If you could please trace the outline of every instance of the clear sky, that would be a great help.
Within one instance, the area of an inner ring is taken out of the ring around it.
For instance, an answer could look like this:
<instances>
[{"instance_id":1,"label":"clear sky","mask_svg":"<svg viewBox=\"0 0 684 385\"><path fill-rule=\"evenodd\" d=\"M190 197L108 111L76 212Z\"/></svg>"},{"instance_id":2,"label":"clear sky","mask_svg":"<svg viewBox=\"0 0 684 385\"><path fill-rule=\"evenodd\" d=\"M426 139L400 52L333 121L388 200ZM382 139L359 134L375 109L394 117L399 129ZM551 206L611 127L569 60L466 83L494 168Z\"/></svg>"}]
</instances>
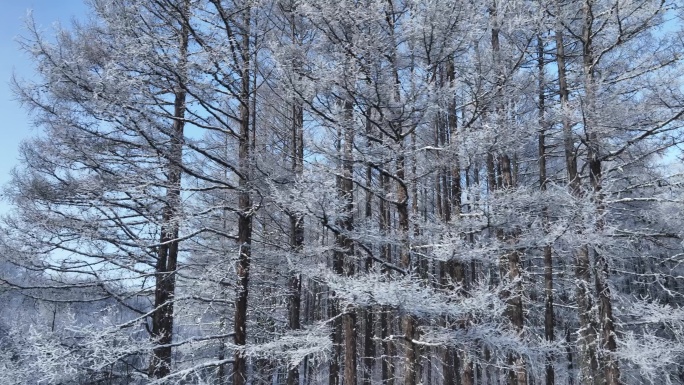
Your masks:
<instances>
[{"instance_id":1,"label":"clear sky","mask_svg":"<svg viewBox=\"0 0 684 385\"><path fill-rule=\"evenodd\" d=\"M0 0L0 50L1 54L0 59L0 114L2 118L0 126L0 184L4 185L8 182L11 169L18 164L18 147L21 140L37 133L31 126L27 114L14 99L8 83L15 72L20 78L28 78L33 76L33 67L27 56L17 48L16 37L25 33L25 21L28 10L32 10L37 25L49 34L56 22L60 22L64 26L68 26L73 18L83 18L86 7L81 0ZM7 206L0 204L0 212L5 211Z\"/></svg>"}]
</instances>

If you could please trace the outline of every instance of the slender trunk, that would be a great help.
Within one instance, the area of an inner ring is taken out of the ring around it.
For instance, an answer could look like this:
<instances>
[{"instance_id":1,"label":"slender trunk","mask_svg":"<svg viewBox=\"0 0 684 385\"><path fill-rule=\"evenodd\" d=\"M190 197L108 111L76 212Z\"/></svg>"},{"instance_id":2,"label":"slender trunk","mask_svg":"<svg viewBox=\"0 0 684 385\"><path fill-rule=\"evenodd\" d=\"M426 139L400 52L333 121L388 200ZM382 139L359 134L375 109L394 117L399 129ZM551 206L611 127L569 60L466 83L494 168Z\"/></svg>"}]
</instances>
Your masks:
<instances>
[{"instance_id":1,"label":"slender trunk","mask_svg":"<svg viewBox=\"0 0 684 385\"><path fill-rule=\"evenodd\" d=\"M573 353L571 341L571 331L569 327L566 330L565 338L566 344L567 361L568 361L567 367L568 373L573 373L574 369L573 358ZM568 385L574 385L574 380L572 375L568 375Z\"/></svg>"},{"instance_id":2,"label":"slender trunk","mask_svg":"<svg viewBox=\"0 0 684 385\"><path fill-rule=\"evenodd\" d=\"M417 157L413 156L411 160L411 169L410 173L411 179L411 191L410 193L413 198L411 205L411 215L415 218L419 218L418 201L418 192L417 161L418 163ZM430 260L427 258L418 258L417 263L418 273L420 277L427 286L430 282ZM412 154L416 154L416 133L414 129L411 134L411 144L410 151ZM419 236L421 232L421 227L417 219L413 224L413 235Z\"/></svg>"},{"instance_id":3,"label":"slender trunk","mask_svg":"<svg viewBox=\"0 0 684 385\"><path fill-rule=\"evenodd\" d=\"M408 133L403 132L403 126L390 121L389 126L390 130L394 135L393 139L396 145L396 163L397 195L396 206L398 215L400 236L401 241L399 261L401 267L407 270L411 268L411 260L409 240L409 206L408 185L406 178L405 140ZM418 366L417 348L413 342L416 338L416 321L412 315L408 314L402 317L401 323L404 334L405 348L405 365L404 385L415 385L418 372ZM396 50L397 44L394 37L395 21L394 6L392 0L387 0L388 7L385 16L389 29L392 50L389 55L390 64L394 75L394 87L393 94L394 102L401 103L401 97L400 93L401 85L397 63Z\"/></svg>"},{"instance_id":4,"label":"slender trunk","mask_svg":"<svg viewBox=\"0 0 684 385\"><path fill-rule=\"evenodd\" d=\"M295 178L301 177L303 170L303 112L301 101L295 99L292 106L292 171ZM289 280L288 325L291 330L297 330L301 328L300 318L301 298L301 278L298 272L291 270ZM290 245L293 252L300 253L303 245L304 235L303 216L299 213L289 213L290 225ZM286 385L299 385L299 368L296 366L288 369Z\"/></svg>"},{"instance_id":5,"label":"slender trunk","mask_svg":"<svg viewBox=\"0 0 684 385\"><path fill-rule=\"evenodd\" d=\"M394 343L390 338L393 332L392 323L392 314L391 309L387 307L383 307L380 311L380 323L382 343L382 351L381 377L383 385L394 385L394 364L395 348ZM386 237L390 222L390 208L384 199L380 199L380 221L379 225L381 234ZM380 175L380 190L383 195L383 197L387 195L389 187L389 177L385 175ZM386 262L391 263L391 253L387 244L384 241L381 246L381 252L382 256ZM386 270L385 273L390 274Z\"/></svg>"},{"instance_id":6,"label":"slender trunk","mask_svg":"<svg viewBox=\"0 0 684 385\"><path fill-rule=\"evenodd\" d=\"M486 162L487 182L488 192L491 193L497 189L496 178L495 166L494 157L492 153L488 153L486 158Z\"/></svg>"},{"instance_id":7,"label":"slender trunk","mask_svg":"<svg viewBox=\"0 0 684 385\"><path fill-rule=\"evenodd\" d=\"M589 384L599 384L601 380L597 373L598 367L596 347L596 329L591 312L593 306L589 290L590 274L590 264L587 246L581 246L576 253L576 266L575 275L577 287L576 296L580 326L579 351L580 356L579 365L581 373L581 382ZM572 128L568 117L569 99L569 90L567 82L563 32L559 20L555 34L557 55L556 56L559 78L559 89L561 104L563 110L562 119L564 138L564 148L569 187L571 192L577 199L581 198L580 181L577 165L577 158ZM557 2L557 12L560 12L560 2Z\"/></svg>"},{"instance_id":8,"label":"slender trunk","mask_svg":"<svg viewBox=\"0 0 684 385\"><path fill-rule=\"evenodd\" d=\"M524 323L524 317L522 300L521 267L520 252L516 250L508 254L508 265L509 282L513 283L513 287L512 292L508 299L508 315L513 326L518 333L522 335ZM514 364L515 370L510 372L510 381L512 384L527 385L527 374L524 361L521 356L511 358L512 363Z\"/></svg>"},{"instance_id":9,"label":"slender trunk","mask_svg":"<svg viewBox=\"0 0 684 385\"><path fill-rule=\"evenodd\" d=\"M301 328L300 316L301 300L301 276L296 272L292 271L290 274L289 283L288 314L288 327L292 330L297 330ZM294 366L296 367L289 368L286 381L287 385L297 385L299 382L299 366ZM302 217L300 217L290 223L295 227L293 232L297 240L301 240L300 234L303 234L303 231L299 231ZM294 243L296 248L301 249L301 243Z\"/></svg>"},{"instance_id":10,"label":"slender trunk","mask_svg":"<svg viewBox=\"0 0 684 385\"><path fill-rule=\"evenodd\" d=\"M504 264L507 263L508 281L512 284L510 292L504 294L508 305L507 313L512 325L518 333L522 335L524 324L524 316L522 300L521 265L521 251L509 252L506 258L502 258L502 281L505 281ZM504 124L504 104L503 97L504 75L503 62L500 56L500 43L497 1L494 0L490 10L493 21L493 25L491 33L491 40L496 77L496 102L497 118L500 124ZM498 187L504 190L514 187L514 178L512 166L509 155L504 153L498 158L499 173ZM510 385L527 385L527 373L524 360L520 355L508 357L513 368L508 374L508 380ZM497 232L500 239L507 239L510 243L515 243L515 235L506 236L500 228ZM490 161L488 156L488 167Z\"/></svg>"},{"instance_id":11,"label":"slender trunk","mask_svg":"<svg viewBox=\"0 0 684 385\"><path fill-rule=\"evenodd\" d=\"M345 311L343 318L344 337L345 347L344 376L344 385L356 385L357 381L357 341L356 337L357 321L356 309L350 306Z\"/></svg>"},{"instance_id":12,"label":"slender trunk","mask_svg":"<svg viewBox=\"0 0 684 385\"><path fill-rule=\"evenodd\" d=\"M352 157L353 143L353 102L348 98L344 103L345 116L344 121L344 126L340 132L342 143L339 147L341 158L341 175L338 179L338 187L340 196L345 203L344 211L337 223L339 230L335 235L336 250L334 254L333 269L336 274L351 276L355 274L354 248L353 241L349 238L349 234L353 229L353 161ZM344 339L344 385L355 385L357 380L356 369L357 356L356 349L357 342L356 335L356 310L350 306L345 309L340 322L336 320L335 335L339 334L343 329ZM330 384L339 384L339 364L341 357L341 349L335 349L330 368ZM333 317L339 316L339 305L335 299ZM342 337L337 335L337 340L341 343Z\"/></svg>"},{"instance_id":13,"label":"slender trunk","mask_svg":"<svg viewBox=\"0 0 684 385\"><path fill-rule=\"evenodd\" d=\"M342 225L344 231L351 232L353 228L353 161L352 157L354 130L353 129L353 105L351 100L345 100L345 122L344 141L343 164L343 176L341 193L346 201L345 212L343 216ZM345 350L344 373L344 385L356 385L357 377L356 369L357 363L357 341L356 337L357 323L356 309L350 306L346 309L343 319ZM353 242L346 234L343 238L339 239L340 245L344 247L344 252L347 259L346 264L346 276L353 276L355 273L355 263Z\"/></svg>"},{"instance_id":14,"label":"slender trunk","mask_svg":"<svg viewBox=\"0 0 684 385\"><path fill-rule=\"evenodd\" d=\"M600 232L603 228L604 207L601 180L602 167L600 153L600 146L595 119L596 115L595 97L595 78L594 74L595 62L593 51L593 0L584 0L583 9L584 24L582 33L583 53L583 64L585 95L584 113L585 131L587 138L587 162L589 166L590 177L597 214L596 230ZM620 381L620 374L617 360L615 356L616 348L616 340L610 289L608 285L608 263L604 256L599 253L592 247L595 258L594 274L596 294L598 298L599 320L601 339L601 365L606 385L618 385Z\"/></svg>"},{"instance_id":15,"label":"slender trunk","mask_svg":"<svg viewBox=\"0 0 684 385\"><path fill-rule=\"evenodd\" d=\"M154 348L148 375L152 378L163 378L171 372L173 334L174 316L175 274L177 268L179 244L178 238L179 230L181 195L181 182L183 154L184 122L186 104L186 93L183 86L187 60L188 41L189 31L187 25L183 20L181 29L179 53L179 71L180 77L174 91L174 119L171 130L170 141L171 145L167 157L167 176L166 205L164 209L160 234L160 242L155 270L155 309L152 315L152 337L158 347ZM183 11L187 14L189 10L189 2L185 1Z\"/></svg>"},{"instance_id":16,"label":"slender trunk","mask_svg":"<svg viewBox=\"0 0 684 385\"><path fill-rule=\"evenodd\" d=\"M372 216L372 200L373 194L371 193L373 178L373 167L369 164L366 168L366 178L365 185L366 189L365 212L365 219L370 220ZM372 122L371 118L372 110L369 106L366 112L366 119L365 128L367 140L367 146L370 153L372 147L372 143L370 139L372 132ZM372 258L368 258L366 263L366 267L369 268L372 263Z\"/></svg>"},{"instance_id":17,"label":"slender trunk","mask_svg":"<svg viewBox=\"0 0 684 385\"><path fill-rule=\"evenodd\" d=\"M470 356L470 352L466 349L464 349L460 356L460 360L462 369L461 373L460 382L463 385L475 385L475 372L474 364ZM464 287L467 294L468 290L468 287L475 284L477 276L476 269L476 264L474 260L471 260L470 265L470 274L466 275L464 270ZM470 194L471 180L468 168L465 171L465 188ZM474 172L473 182L477 185L479 184L478 167L476 164L473 168ZM470 234L466 240L472 244L475 240L472 231L470 231ZM474 208L473 202L470 205L466 206L469 211ZM469 200L474 202L478 197L474 196L469 198Z\"/></svg>"},{"instance_id":18,"label":"slender trunk","mask_svg":"<svg viewBox=\"0 0 684 385\"><path fill-rule=\"evenodd\" d=\"M218 368L217 379L218 385L223 385L228 383L227 372L226 368L229 363L224 361L226 358L229 337L225 337L220 340L220 342L218 358L221 363ZM220 292L223 297L227 298L229 294L227 293L231 290L230 283L225 280L220 280ZM228 233L228 227L229 217L226 209L224 209L221 216L222 222L222 230L226 233ZM229 317L229 314L221 314L219 323L221 332L226 333L226 323ZM223 144L226 158L231 155L231 150L229 147L229 136L224 134L224 140ZM221 249L228 249L227 238L221 238ZM224 170L224 178L228 179L231 173L229 170ZM224 202L228 202L229 196L226 190L223 197Z\"/></svg>"},{"instance_id":19,"label":"slender trunk","mask_svg":"<svg viewBox=\"0 0 684 385\"><path fill-rule=\"evenodd\" d=\"M580 339L579 343L580 357L580 369L582 372L581 380L583 383L599 385L603 383L598 371L597 346L597 335L596 330L597 326L593 319L592 311L593 303L590 293L590 263L588 246L582 245L576 255L576 269L575 276L577 283L577 302L580 325Z\"/></svg>"},{"instance_id":20,"label":"slender trunk","mask_svg":"<svg viewBox=\"0 0 684 385\"><path fill-rule=\"evenodd\" d=\"M250 103L251 88L250 57L251 44L250 40L251 8L247 6L244 12L244 29L242 35L242 66L239 116L240 118L238 155L240 172L238 202L238 239L239 253L237 267L238 284L237 289L237 299L235 305L234 328L234 343L237 348L235 352L235 359L233 367L233 385L245 385L247 381L247 367L244 349L247 337L247 322L248 292L251 258L252 226L251 198L249 190L251 154L250 131L251 124Z\"/></svg>"},{"instance_id":21,"label":"slender trunk","mask_svg":"<svg viewBox=\"0 0 684 385\"><path fill-rule=\"evenodd\" d=\"M475 385L476 374L479 378L481 373L480 368L475 366L467 350L465 350L462 355L461 359L463 368L461 377L462 385ZM473 202L468 207L469 212L476 208L476 203L479 199L479 166L476 162L472 167L473 171L472 179L472 183L478 189L469 200ZM477 280L477 266L474 258L470 263L470 274L469 279L471 284L475 284ZM471 179L467 168L465 174L466 191L471 192ZM468 239L469 243L474 244L475 240L473 232L471 227Z\"/></svg>"},{"instance_id":22,"label":"slender trunk","mask_svg":"<svg viewBox=\"0 0 684 385\"><path fill-rule=\"evenodd\" d=\"M413 385L417 383L417 377L419 372L418 367L419 360L417 356L417 349L413 341L416 335L416 321L412 315L404 315L402 318L402 327L406 344L405 351L405 362L404 385Z\"/></svg>"},{"instance_id":23,"label":"slender trunk","mask_svg":"<svg viewBox=\"0 0 684 385\"><path fill-rule=\"evenodd\" d=\"M364 322L362 370L362 385L371 385L372 381L373 367L375 354L374 329L374 314L372 306L367 306L363 312ZM371 191L373 178L372 169L370 165L366 167L366 192L365 215L367 221L370 221L372 217L372 196ZM367 111L366 130L366 135L371 136L371 110L369 107ZM370 273L373 267L373 258L367 257L365 264L365 269L366 273Z\"/></svg>"},{"instance_id":24,"label":"slender trunk","mask_svg":"<svg viewBox=\"0 0 684 385\"><path fill-rule=\"evenodd\" d=\"M461 213L462 194L461 179L461 168L457 140L457 124L456 101L455 96L449 98L447 119L449 129L448 136L448 140L454 154L452 159L451 172L451 211L456 220ZM451 88L455 87L455 68L453 56L450 56L447 65L447 80Z\"/></svg>"},{"instance_id":25,"label":"slender trunk","mask_svg":"<svg viewBox=\"0 0 684 385\"><path fill-rule=\"evenodd\" d=\"M545 192L547 188L546 143L545 102L545 74L544 47L541 35L537 39L537 47L539 79L538 80L539 122L540 128L538 142L539 166L539 181L541 190ZM552 249L550 245L545 245L543 249L544 271L545 303L545 313L544 320L546 341L550 343L554 342L554 322L553 275L553 270ZM550 353L547 358L545 376L546 385L555 385L555 373L553 365L553 357ZM548 207L544 206L542 215L543 217L544 234L548 233L549 222L548 211Z\"/></svg>"},{"instance_id":26,"label":"slender trunk","mask_svg":"<svg viewBox=\"0 0 684 385\"><path fill-rule=\"evenodd\" d=\"M445 139L445 144L449 144L454 154L451 160L451 169L445 172L451 173L451 198L449 203L451 207L450 214L453 213L457 221L461 212L461 191L460 164L458 150L456 143L457 133L457 124L456 103L455 96L453 95L448 99L447 112L447 125L448 131ZM444 385L451 385L460 384L468 379L461 377L473 377L468 372L472 372L472 363L468 360L465 348L462 354L463 360L460 359L456 350L452 347L446 347L445 351L443 368L444 376ZM467 284L464 265L462 261L449 260L444 267L448 273L450 281L457 283L462 294L467 294ZM446 74L447 86L453 90L455 86L455 68L453 55L447 59L446 68ZM459 372L459 366L462 366L463 370ZM448 221L451 218L444 218Z\"/></svg>"},{"instance_id":27,"label":"slender trunk","mask_svg":"<svg viewBox=\"0 0 684 385\"><path fill-rule=\"evenodd\" d=\"M466 352L464 352L462 361L462 365L463 369L461 377L461 385L475 385L475 377L474 364Z\"/></svg>"},{"instance_id":28,"label":"slender trunk","mask_svg":"<svg viewBox=\"0 0 684 385\"><path fill-rule=\"evenodd\" d=\"M569 184L571 192L577 197L580 193L580 179L578 171L577 160L571 123L568 116L569 102L569 88L567 82L564 42L562 27L559 23L555 32L556 48L556 58L558 74L560 100L561 104L564 145L564 151ZM560 5L556 11L560 13Z\"/></svg>"},{"instance_id":29,"label":"slender trunk","mask_svg":"<svg viewBox=\"0 0 684 385\"><path fill-rule=\"evenodd\" d=\"M435 206L437 210L437 215L440 219L444 219L444 214L442 192L442 177L441 179L442 171L442 167L437 167L434 183L435 187ZM440 146L443 146L443 135L442 133L443 129L441 119L441 115L438 113L436 117L435 124L435 137L434 144L436 148L440 148ZM441 151L437 151L436 155L438 164L444 161L441 158Z\"/></svg>"},{"instance_id":30,"label":"slender trunk","mask_svg":"<svg viewBox=\"0 0 684 385\"><path fill-rule=\"evenodd\" d=\"M419 216L418 205L418 192L417 157L413 156L411 164L411 175L412 179L411 184L411 195L414 199L412 201L411 209L411 213L415 219ZM411 134L411 153L414 154L416 153L416 143L417 139L415 129ZM420 227L417 220L414 224L414 235L420 235Z\"/></svg>"},{"instance_id":31,"label":"slender trunk","mask_svg":"<svg viewBox=\"0 0 684 385\"><path fill-rule=\"evenodd\" d=\"M411 268L411 260L409 250L409 224L408 195L405 176L405 164L403 136L399 140L396 176L398 180L402 182L397 187L397 210L399 217L399 227L401 240L400 255L400 266L407 270ZM415 385L418 372L418 365L417 348L413 342L416 338L416 321L412 315L408 314L402 317L402 328L404 333L405 345L405 366L404 385Z\"/></svg>"},{"instance_id":32,"label":"slender trunk","mask_svg":"<svg viewBox=\"0 0 684 385\"><path fill-rule=\"evenodd\" d=\"M226 382L225 364L221 364L218 368L217 375L217 385L224 385ZM226 352L226 340L221 338L219 347L218 360L221 362L225 360ZM223 316L220 322L220 329L223 334L225 327L225 319Z\"/></svg>"},{"instance_id":33,"label":"slender trunk","mask_svg":"<svg viewBox=\"0 0 684 385\"><path fill-rule=\"evenodd\" d=\"M329 372L328 385L340 385L340 378L339 374L340 370L340 365L342 353L342 323L339 317L338 318L339 312L338 305L336 300L331 298L328 303L329 309L328 308L330 318L334 318L331 338L333 347L332 348L331 359L329 365Z\"/></svg>"},{"instance_id":34,"label":"slender trunk","mask_svg":"<svg viewBox=\"0 0 684 385\"><path fill-rule=\"evenodd\" d=\"M449 180L450 168L442 158L439 172L438 183L441 183L442 189L442 203L443 207L442 211L444 220L448 223L451 219L451 206L452 202L450 198L451 189L450 187ZM449 118L453 115L451 111L448 111L448 113L439 115L438 123L439 143L441 148L447 148L449 143L449 134L453 123ZM440 75L440 86L444 86L445 84L443 76ZM452 70L451 76L453 77L453 68L446 68ZM447 109L452 105L449 102ZM454 79L448 79L451 83Z\"/></svg>"},{"instance_id":35,"label":"slender trunk","mask_svg":"<svg viewBox=\"0 0 684 385\"><path fill-rule=\"evenodd\" d=\"M479 207L480 192L480 188L479 165L475 162L473 169L473 183L477 189L474 193L471 199L473 203L471 205L469 209L471 212ZM478 281L477 270L477 264L473 258L470 265L470 282L474 283ZM468 239L471 244L475 244L475 239L474 234L471 227L469 230L470 232ZM466 178L466 188L469 192L471 187L470 180ZM466 172L466 177L469 175Z\"/></svg>"},{"instance_id":36,"label":"slender trunk","mask_svg":"<svg viewBox=\"0 0 684 385\"><path fill-rule=\"evenodd\" d=\"M539 182L539 187L542 191L546 191L547 180L546 177L546 123L544 120L546 101L544 73L544 43L541 36L537 36L537 55L539 75ZM546 245L543 250L544 258L544 337L548 343L554 342L554 333L553 328L554 324L553 305L553 263L551 245ZM546 359L546 385L554 385L555 381L555 373L553 367L553 358L550 354ZM544 233L548 233L549 219L548 207L544 206L542 214L544 223Z\"/></svg>"},{"instance_id":37,"label":"slender trunk","mask_svg":"<svg viewBox=\"0 0 684 385\"><path fill-rule=\"evenodd\" d=\"M444 348L443 363L442 371L443 373L443 385L455 385L460 383L459 379L456 373L457 368L455 364L455 352L453 348L448 346Z\"/></svg>"},{"instance_id":38,"label":"slender trunk","mask_svg":"<svg viewBox=\"0 0 684 385\"><path fill-rule=\"evenodd\" d=\"M370 385L372 381L373 365L375 355L374 334L374 313L372 307L368 306L363 310L364 322L364 326L363 357L362 362L363 366L362 373L362 385Z\"/></svg>"},{"instance_id":39,"label":"slender trunk","mask_svg":"<svg viewBox=\"0 0 684 385\"><path fill-rule=\"evenodd\" d=\"M500 157L501 177L501 182L500 184L504 189L508 189L514 186L513 183L513 174L511 161L508 155L505 154Z\"/></svg>"},{"instance_id":40,"label":"slender trunk","mask_svg":"<svg viewBox=\"0 0 684 385\"><path fill-rule=\"evenodd\" d=\"M394 344L390 337L393 333L392 320L392 313L391 309L387 307L383 307L381 310L380 319L381 335L383 343L383 352L382 369L381 367L382 383L385 385L395 385L394 370L395 372L394 363L394 357L396 354L396 349Z\"/></svg>"}]
</instances>

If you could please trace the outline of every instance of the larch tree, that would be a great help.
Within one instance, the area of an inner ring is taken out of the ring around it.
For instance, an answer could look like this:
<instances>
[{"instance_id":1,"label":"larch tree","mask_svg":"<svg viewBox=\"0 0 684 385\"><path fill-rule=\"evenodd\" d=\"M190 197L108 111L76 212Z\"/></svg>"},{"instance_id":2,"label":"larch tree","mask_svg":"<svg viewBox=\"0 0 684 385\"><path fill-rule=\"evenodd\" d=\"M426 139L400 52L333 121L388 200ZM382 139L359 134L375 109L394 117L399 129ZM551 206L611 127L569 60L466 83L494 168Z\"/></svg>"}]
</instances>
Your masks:
<instances>
[{"instance_id":1,"label":"larch tree","mask_svg":"<svg viewBox=\"0 0 684 385\"><path fill-rule=\"evenodd\" d=\"M0 315L0 377L6 383L89 383L343 385L607 384L682 383L682 297L683 181L677 161L684 111L681 77L681 24L675 0L500 1L314 0L90 0L91 20L57 29L54 37L43 37L32 24L22 46L36 64L37 79L15 83L16 93L41 131L21 146L22 160L4 194L14 209L1 223L2 266L0 300L8 310Z\"/></svg>"}]
</instances>

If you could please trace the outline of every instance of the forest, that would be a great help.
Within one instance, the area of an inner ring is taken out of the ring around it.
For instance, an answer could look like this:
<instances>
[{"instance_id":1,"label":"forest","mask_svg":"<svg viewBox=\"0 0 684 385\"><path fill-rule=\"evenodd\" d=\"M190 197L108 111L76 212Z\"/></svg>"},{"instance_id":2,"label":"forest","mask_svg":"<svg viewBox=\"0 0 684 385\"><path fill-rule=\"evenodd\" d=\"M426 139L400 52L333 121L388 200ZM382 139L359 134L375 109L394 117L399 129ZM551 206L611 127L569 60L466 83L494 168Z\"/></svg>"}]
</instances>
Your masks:
<instances>
[{"instance_id":1,"label":"forest","mask_svg":"<svg viewBox=\"0 0 684 385\"><path fill-rule=\"evenodd\" d=\"M86 0L88 17L51 28L40 27L29 17L18 44L34 65L35 77L13 79L11 85L36 130L20 146L20 159L1 195L11 209L0 219L0 384L426 385L593 385L684 384L684 79L684 4L679 0Z\"/></svg>"}]
</instances>

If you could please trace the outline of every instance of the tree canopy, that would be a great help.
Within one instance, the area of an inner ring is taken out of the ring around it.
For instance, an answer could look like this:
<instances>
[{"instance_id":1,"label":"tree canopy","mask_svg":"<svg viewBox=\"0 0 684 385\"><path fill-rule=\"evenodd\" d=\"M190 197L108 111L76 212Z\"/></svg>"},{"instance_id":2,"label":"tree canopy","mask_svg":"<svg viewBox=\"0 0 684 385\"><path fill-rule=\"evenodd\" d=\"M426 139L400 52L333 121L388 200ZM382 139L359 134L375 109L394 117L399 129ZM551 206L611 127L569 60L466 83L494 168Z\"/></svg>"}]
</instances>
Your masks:
<instances>
[{"instance_id":1,"label":"tree canopy","mask_svg":"<svg viewBox=\"0 0 684 385\"><path fill-rule=\"evenodd\" d=\"M468 0L88 0L89 18L43 33L31 21L19 44L35 65L35 78L13 80L13 89L39 132L20 146L21 158L3 194L13 209L0 222L0 369L0 383L75 384L387 385L684 384L684 181L680 145L684 142L683 7L675 0Z\"/></svg>"}]
</instances>

